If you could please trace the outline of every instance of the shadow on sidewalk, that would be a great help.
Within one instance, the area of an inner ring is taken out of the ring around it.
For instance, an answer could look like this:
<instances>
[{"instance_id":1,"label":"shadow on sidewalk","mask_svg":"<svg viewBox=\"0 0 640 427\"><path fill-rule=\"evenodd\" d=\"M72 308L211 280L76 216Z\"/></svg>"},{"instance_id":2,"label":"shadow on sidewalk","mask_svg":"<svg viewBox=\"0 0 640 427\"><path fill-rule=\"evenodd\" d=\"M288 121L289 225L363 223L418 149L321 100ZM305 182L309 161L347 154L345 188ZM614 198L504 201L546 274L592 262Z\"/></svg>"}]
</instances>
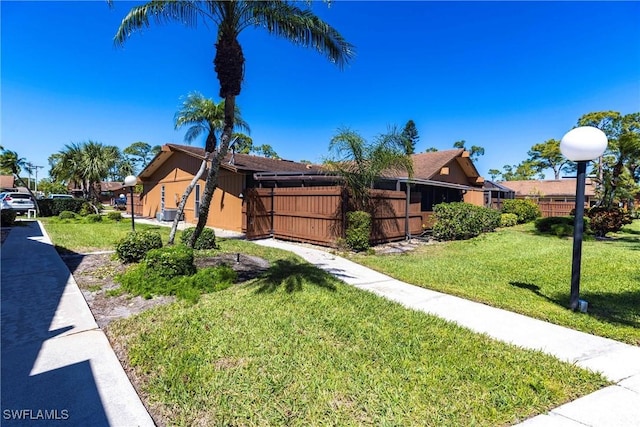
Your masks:
<instances>
[{"instance_id":1,"label":"shadow on sidewalk","mask_svg":"<svg viewBox=\"0 0 640 427\"><path fill-rule=\"evenodd\" d=\"M2 247L1 260L1 378L1 425L16 425L80 425L105 426L109 425L96 384L90 361L78 361L74 354L47 351L46 341L77 328L74 324L60 326L59 318L53 326L53 319L66 287L70 273L51 244L42 241L43 235L36 221L24 221L21 227L13 227ZM73 322L70 318L62 322Z\"/></svg>"}]
</instances>

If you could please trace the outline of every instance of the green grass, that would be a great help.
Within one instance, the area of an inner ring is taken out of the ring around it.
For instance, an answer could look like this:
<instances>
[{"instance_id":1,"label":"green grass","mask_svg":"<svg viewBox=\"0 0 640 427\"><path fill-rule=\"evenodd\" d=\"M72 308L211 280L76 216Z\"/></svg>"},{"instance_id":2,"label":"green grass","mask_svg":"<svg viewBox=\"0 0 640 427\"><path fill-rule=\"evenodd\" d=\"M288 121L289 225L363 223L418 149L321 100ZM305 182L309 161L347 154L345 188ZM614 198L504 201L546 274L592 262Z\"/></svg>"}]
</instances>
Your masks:
<instances>
[{"instance_id":1,"label":"green grass","mask_svg":"<svg viewBox=\"0 0 640 427\"><path fill-rule=\"evenodd\" d=\"M581 298L589 302L588 314L576 313L568 310L572 256L572 239L536 234L532 225L519 226L484 235L474 239L424 246L414 252L400 255L360 255L352 257L355 261L412 284L481 302L579 330L640 346L640 221L636 221L606 241L586 240L583 244L582 255Z\"/></svg>"},{"instance_id":2,"label":"green grass","mask_svg":"<svg viewBox=\"0 0 640 427\"><path fill-rule=\"evenodd\" d=\"M499 425L515 423L597 389L607 383L601 377L538 352L528 351L495 341L432 316L406 309L397 304L348 286L291 254L241 241L220 241L221 251L249 253L271 259L273 266L264 276L246 284L204 296L197 304L176 303L110 324L109 337L127 349L128 359L150 404L157 412L165 414L165 423L173 425L345 425Z\"/></svg>"},{"instance_id":3,"label":"green grass","mask_svg":"<svg viewBox=\"0 0 640 427\"><path fill-rule=\"evenodd\" d=\"M86 223L81 220L60 220L56 217L39 218L59 252L74 252L83 253L108 250L114 250L116 242L122 239L132 230L131 222L128 218L120 221L108 220L105 216L101 222L93 223ZM149 230L154 230L160 233L165 244L168 239L170 229L166 227L137 223L135 225L136 231Z\"/></svg>"}]
</instances>

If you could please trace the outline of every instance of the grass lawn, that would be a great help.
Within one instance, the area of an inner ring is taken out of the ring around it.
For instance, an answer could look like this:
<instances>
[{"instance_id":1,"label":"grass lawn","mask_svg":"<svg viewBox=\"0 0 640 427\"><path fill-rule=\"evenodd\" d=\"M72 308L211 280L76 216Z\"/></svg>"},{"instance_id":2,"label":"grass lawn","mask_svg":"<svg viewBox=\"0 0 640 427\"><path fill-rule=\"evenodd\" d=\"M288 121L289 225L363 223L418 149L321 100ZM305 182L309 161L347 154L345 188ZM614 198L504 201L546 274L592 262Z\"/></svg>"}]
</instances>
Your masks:
<instances>
[{"instance_id":1,"label":"grass lawn","mask_svg":"<svg viewBox=\"0 0 640 427\"><path fill-rule=\"evenodd\" d=\"M38 218L44 225L56 248L60 252L72 252L85 253L106 250L115 250L115 244L129 233L132 227L130 218L119 221L114 221L103 218L103 222L93 223L86 223L75 220L60 220L56 217ZM170 228L139 223L135 224L136 231L153 230L160 232L164 243L168 240Z\"/></svg>"},{"instance_id":2,"label":"grass lawn","mask_svg":"<svg viewBox=\"0 0 640 427\"><path fill-rule=\"evenodd\" d=\"M354 425L496 425L513 424L594 391L608 383L600 376L546 355L501 343L424 313L420 313L346 285L290 253L240 240L220 240L221 252L240 252L268 259L273 265L261 278L204 296L195 304L180 302L155 308L133 317L111 323L107 332L113 345L124 350L144 399L163 425ZM105 250L114 229L97 224L62 224L44 223L54 242L72 251L82 251L73 244ZM77 240L66 235L86 233L87 237ZM201 251L203 256L217 251Z\"/></svg>"},{"instance_id":3,"label":"grass lawn","mask_svg":"<svg viewBox=\"0 0 640 427\"><path fill-rule=\"evenodd\" d=\"M498 425L515 423L597 389L607 383L601 377L538 352L528 351L495 341L426 314L415 312L366 292L347 286L289 253L240 241L221 241L222 250L263 256L273 262L272 268L260 279L203 297L198 304L175 303L111 324L109 337L127 349L129 362L142 382L142 387L156 413L163 413L171 425L457 425Z\"/></svg>"},{"instance_id":4,"label":"grass lawn","mask_svg":"<svg viewBox=\"0 0 640 427\"><path fill-rule=\"evenodd\" d=\"M572 255L572 239L536 234L532 225L519 226L484 235L468 241L449 242L421 247L414 252L400 255L360 255L352 257L357 262L412 284L477 301L586 332L640 346L640 221L636 221L606 241L587 240L583 243L581 285L581 298L589 302L588 314L574 313L568 309Z\"/></svg>"}]
</instances>

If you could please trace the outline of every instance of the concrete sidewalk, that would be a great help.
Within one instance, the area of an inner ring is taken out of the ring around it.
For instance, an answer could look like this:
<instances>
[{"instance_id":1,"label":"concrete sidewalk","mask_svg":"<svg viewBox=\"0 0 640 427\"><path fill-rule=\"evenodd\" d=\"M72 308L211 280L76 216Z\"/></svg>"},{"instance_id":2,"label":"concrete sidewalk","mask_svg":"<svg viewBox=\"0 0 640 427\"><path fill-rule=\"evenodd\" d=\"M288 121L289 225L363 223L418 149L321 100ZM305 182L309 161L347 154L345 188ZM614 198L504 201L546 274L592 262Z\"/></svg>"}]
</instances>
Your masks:
<instances>
[{"instance_id":1,"label":"concrete sidewalk","mask_svg":"<svg viewBox=\"0 0 640 427\"><path fill-rule=\"evenodd\" d=\"M2 426L23 425L107 426L127 427L155 425L130 382L104 333L98 327L86 302L73 277L59 256L46 233L36 221L21 221L18 226L13 227L1 248L1 422Z\"/></svg>"},{"instance_id":2,"label":"concrete sidewalk","mask_svg":"<svg viewBox=\"0 0 640 427\"><path fill-rule=\"evenodd\" d=\"M604 338L598 337L471 301L429 290L405 283L325 251L302 245L270 239L254 242L260 245L287 250L295 253L309 262L354 286L400 303L407 307L435 315L454 322L469 329L524 348L539 350L563 360L600 373L616 384L559 407L546 414L527 420L521 426L606 427L640 426L640 348Z\"/></svg>"}]
</instances>

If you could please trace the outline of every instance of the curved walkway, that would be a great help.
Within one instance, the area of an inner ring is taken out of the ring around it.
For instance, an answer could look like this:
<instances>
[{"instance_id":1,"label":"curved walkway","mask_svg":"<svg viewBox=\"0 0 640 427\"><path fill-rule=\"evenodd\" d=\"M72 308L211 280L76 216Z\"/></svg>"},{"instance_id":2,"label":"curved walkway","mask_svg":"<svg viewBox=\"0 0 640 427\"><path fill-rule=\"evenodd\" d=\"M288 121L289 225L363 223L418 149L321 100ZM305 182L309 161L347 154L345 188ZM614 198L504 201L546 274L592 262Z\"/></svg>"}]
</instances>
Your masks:
<instances>
[{"instance_id":1,"label":"curved walkway","mask_svg":"<svg viewBox=\"0 0 640 427\"><path fill-rule=\"evenodd\" d=\"M520 425L530 427L548 426L569 427L623 427L640 426L640 348L605 338L595 336L475 302L429 290L405 283L333 254L306 246L272 239L254 242L261 245L287 250L295 253L309 262L354 286L400 303L410 308L432 314L457 323L474 331L529 349L539 350L563 360L594 371L598 371L615 384L557 408L546 414L535 417Z\"/></svg>"}]
</instances>

